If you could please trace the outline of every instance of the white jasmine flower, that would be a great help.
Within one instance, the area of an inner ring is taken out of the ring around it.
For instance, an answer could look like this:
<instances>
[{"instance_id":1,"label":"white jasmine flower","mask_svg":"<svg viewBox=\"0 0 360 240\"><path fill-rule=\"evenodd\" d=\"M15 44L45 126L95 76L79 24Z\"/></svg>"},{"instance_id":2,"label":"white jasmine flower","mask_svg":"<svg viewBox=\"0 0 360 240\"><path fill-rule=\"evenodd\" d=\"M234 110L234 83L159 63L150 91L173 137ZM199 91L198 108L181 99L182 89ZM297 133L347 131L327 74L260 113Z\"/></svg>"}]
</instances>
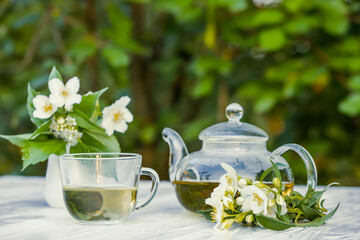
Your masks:
<instances>
[{"instance_id":1,"label":"white jasmine flower","mask_svg":"<svg viewBox=\"0 0 360 240\"><path fill-rule=\"evenodd\" d=\"M276 215L277 212L278 214L277 207L276 203L277 204L281 206L281 210L280 215L283 215L287 213L287 208L286 203L281 195L279 194L276 195L276 199L275 200L275 195L272 191L268 191L266 194L268 199L269 199L268 202L267 214L263 214L266 216L271 217L275 219L277 218Z\"/></svg>"},{"instance_id":2,"label":"white jasmine flower","mask_svg":"<svg viewBox=\"0 0 360 240\"><path fill-rule=\"evenodd\" d=\"M211 215L211 218L213 222L220 222L222 221L224 212L223 205L222 203L218 204L217 206L213 207L213 210L210 215Z\"/></svg>"},{"instance_id":3,"label":"white jasmine flower","mask_svg":"<svg viewBox=\"0 0 360 240\"><path fill-rule=\"evenodd\" d=\"M247 186L242 189L241 190L241 196L245 199L241 208L242 212L246 212L252 210L254 214L258 214L263 213L264 215L268 213L267 212L268 199L265 193L259 188L253 185L249 186Z\"/></svg>"},{"instance_id":4,"label":"white jasmine flower","mask_svg":"<svg viewBox=\"0 0 360 240\"><path fill-rule=\"evenodd\" d=\"M133 122L133 116L129 110L126 107L129 103L131 101L129 97L125 96L126 97L122 97L110 106L104 108L103 112L103 120L101 124L101 128L102 127L106 130L106 134L110 136L112 135L114 131L117 131L123 133L128 129L127 123Z\"/></svg>"},{"instance_id":5,"label":"white jasmine flower","mask_svg":"<svg viewBox=\"0 0 360 240\"><path fill-rule=\"evenodd\" d=\"M221 163L221 165L225 170L227 173L220 178L220 182L225 183L229 186L230 186L235 190L237 190L238 189L237 184L237 176L236 172L234 168L228 164L224 163ZM232 197L233 196L234 196L236 192L237 191L233 191Z\"/></svg>"},{"instance_id":6,"label":"white jasmine flower","mask_svg":"<svg viewBox=\"0 0 360 240\"><path fill-rule=\"evenodd\" d=\"M54 105L47 96L41 95L37 95L33 100L33 104L35 108L35 111L33 112L33 116L36 118L42 119L46 119L53 115L56 111L57 110L57 106Z\"/></svg>"},{"instance_id":7,"label":"white jasmine flower","mask_svg":"<svg viewBox=\"0 0 360 240\"><path fill-rule=\"evenodd\" d=\"M222 200L225 194L225 192L227 188L227 186L223 184L220 184L219 186L215 188L211 194L210 198L207 198L205 201L205 203L215 208L221 204L222 206Z\"/></svg>"},{"instance_id":8,"label":"white jasmine flower","mask_svg":"<svg viewBox=\"0 0 360 240\"><path fill-rule=\"evenodd\" d=\"M60 79L56 78L51 79L48 83L49 89L51 93L50 94L50 98L53 103L59 107L65 106L65 110L69 111L73 108L73 104L77 104L81 102L81 96L78 92L80 87L80 83L78 78L76 77L72 77L64 86L64 84Z\"/></svg>"}]
</instances>

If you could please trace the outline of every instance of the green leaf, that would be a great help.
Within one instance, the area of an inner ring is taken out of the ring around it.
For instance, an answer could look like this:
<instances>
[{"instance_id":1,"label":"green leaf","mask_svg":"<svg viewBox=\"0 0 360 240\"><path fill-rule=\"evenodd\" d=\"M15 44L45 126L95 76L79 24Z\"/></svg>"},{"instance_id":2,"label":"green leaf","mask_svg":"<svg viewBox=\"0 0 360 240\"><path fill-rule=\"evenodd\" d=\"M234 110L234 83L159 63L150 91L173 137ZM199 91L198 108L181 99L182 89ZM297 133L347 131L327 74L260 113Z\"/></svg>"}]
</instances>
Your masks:
<instances>
[{"instance_id":1,"label":"green leaf","mask_svg":"<svg viewBox=\"0 0 360 240\"><path fill-rule=\"evenodd\" d=\"M97 92L85 95L83 95L80 103L78 104L74 104L74 109L77 109L82 112L89 117L91 117L95 109L99 98L108 88L104 88L104 89L97 91Z\"/></svg>"},{"instance_id":2,"label":"green leaf","mask_svg":"<svg viewBox=\"0 0 360 240\"><path fill-rule=\"evenodd\" d=\"M276 204L277 210L278 213L277 213L278 218L283 221L287 223L290 223L290 220L288 215L287 214L281 215L279 213L281 213L282 206L281 206L278 204Z\"/></svg>"},{"instance_id":3,"label":"green leaf","mask_svg":"<svg viewBox=\"0 0 360 240\"><path fill-rule=\"evenodd\" d=\"M353 90L360 91L360 75L356 75L352 77L349 80L349 87Z\"/></svg>"},{"instance_id":4,"label":"green leaf","mask_svg":"<svg viewBox=\"0 0 360 240\"><path fill-rule=\"evenodd\" d=\"M268 174L272 172L274 169L273 165L272 167L269 168L263 172L259 180L260 181L262 182ZM277 166L281 166L284 167L285 165L281 163L276 163Z\"/></svg>"},{"instance_id":5,"label":"green leaf","mask_svg":"<svg viewBox=\"0 0 360 240\"><path fill-rule=\"evenodd\" d=\"M64 154L66 150L65 151L66 142L63 141L58 139L49 139L45 140L31 140L27 141L26 145L22 148L23 158L22 156L23 164L23 170L28 166L32 164L36 164L40 162L44 161L48 159L49 155L53 154L60 155Z\"/></svg>"},{"instance_id":6,"label":"green leaf","mask_svg":"<svg viewBox=\"0 0 360 240\"><path fill-rule=\"evenodd\" d=\"M33 117L33 113L35 110L35 106L34 108L33 102L32 102L35 97L41 93L37 92L33 89L31 87L30 83L28 83L28 92L27 103L27 107L28 113L30 117L30 120L38 127L40 127L43 123L47 121L46 119L41 119L35 118Z\"/></svg>"},{"instance_id":7,"label":"green leaf","mask_svg":"<svg viewBox=\"0 0 360 240\"><path fill-rule=\"evenodd\" d=\"M278 100L280 96L279 92L277 91L275 92L268 92L267 94L263 94L261 97L260 96L256 102L255 107L255 111L260 114L268 112L274 107Z\"/></svg>"},{"instance_id":8,"label":"green leaf","mask_svg":"<svg viewBox=\"0 0 360 240\"><path fill-rule=\"evenodd\" d=\"M102 53L104 57L112 67L125 67L129 65L130 61L130 59L127 53L123 50L122 49L115 46L106 46L102 51Z\"/></svg>"},{"instance_id":9,"label":"green leaf","mask_svg":"<svg viewBox=\"0 0 360 240\"><path fill-rule=\"evenodd\" d=\"M334 215L338 208L340 204L340 202L334 210L333 210L328 214L322 217L310 222L306 223L304 223L296 224L297 227L317 227L322 225L323 224Z\"/></svg>"},{"instance_id":10,"label":"green leaf","mask_svg":"<svg viewBox=\"0 0 360 240\"><path fill-rule=\"evenodd\" d=\"M264 9L254 14L254 17L251 23L250 24L254 27L262 26L266 25L275 24L280 22L283 21L283 20L285 16L283 12L281 10L277 9Z\"/></svg>"},{"instance_id":11,"label":"green leaf","mask_svg":"<svg viewBox=\"0 0 360 240\"><path fill-rule=\"evenodd\" d=\"M303 0L292 0L290 1L285 1L282 3L285 7L285 8L291 12L297 12L305 5Z\"/></svg>"},{"instance_id":12,"label":"green leaf","mask_svg":"<svg viewBox=\"0 0 360 240\"><path fill-rule=\"evenodd\" d=\"M275 51L281 49L286 43L286 37L283 31L279 28L275 28L271 29L268 29L261 32L259 36L259 40L260 46L264 49L268 51Z\"/></svg>"},{"instance_id":13,"label":"green leaf","mask_svg":"<svg viewBox=\"0 0 360 240\"><path fill-rule=\"evenodd\" d=\"M78 125L80 127L84 129L82 132L92 138L88 142L84 142L84 144L91 146L96 146L96 149L99 150L109 152L120 152L120 147L118 142L115 136L114 135L110 136L108 136L105 132L105 130L92 122L90 120L88 116L80 110L74 108L72 112L68 115L75 118Z\"/></svg>"},{"instance_id":14,"label":"green leaf","mask_svg":"<svg viewBox=\"0 0 360 240\"><path fill-rule=\"evenodd\" d=\"M266 228L273 230L279 231L287 229L291 227L317 227L322 225L323 224L334 215L337 210L339 206L339 203L336 208L328 214L322 217L316 219L316 220L304 223L294 224L283 222L279 220L268 217L261 215L255 216L256 219L260 225Z\"/></svg>"},{"instance_id":15,"label":"green leaf","mask_svg":"<svg viewBox=\"0 0 360 240\"><path fill-rule=\"evenodd\" d=\"M338 108L340 112L344 113L344 114L352 117L356 116L360 114L360 93L356 92L349 95L343 100L339 103Z\"/></svg>"},{"instance_id":16,"label":"green leaf","mask_svg":"<svg viewBox=\"0 0 360 240\"><path fill-rule=\"evenodd\" d=\"M340 16L342 15L334 15L336 16L332 16L325 19L327 20L323 22L324 24L324 30L328 32L330 34L337 36L346 34L350 26L350 24L346 15Z\"/></svg>"},{"instance_id":17,"label":"green leaf","mask_svg":"<svg viewBox=\"0 0 360 240\"><path fill-rule=\"evenodd\" d=\"M206 76L198 81L195 86L192 90L192 96L195 98L200 98L208 95L213 91L214 81L213 77L209 76Z\"/></svg>"},{"instance_id":18,"label":"green leaf","mask_svg":"<svg viewBox=\"0 0 360 240\"><path fill-rule=\"evenodd\" d=\"M36 138L37 136L41 134L47 133L51 132L49 130L50 123L51 125L51 120L48 120L39 127L37 129L31 136L29 139L30 140L32 140Z\"/></svg>"},{"instance_id":19,"label":"green leaf","mask_svg":"<svg viewBox=\"0 0 360 240\"><path fill-rule=\"evenodd\" d=\"M321 217L320 213L313 208L305 206L304 207L303 205L302 210L304 213L305 218L309 219L310 220L314 220L320 217Z\"/></svg>"},{"instance_id":20,"label":"green leaf","mask_svg":"<svg viewBox=\"0 0 360 240\"><path fill-rule=\"evenodd\" d=\"M305 195L305 197L300 201L299 206L300 204L300 209L303 209L304 206L310 207L311 206L320 199L324 192L326 192L329 188L330 186L338 184L339 183L332 183L328 185L323 189L325 190L319 191L311 191Z\"/></svg>"},{"instance_id":21,"label":"green leaf","mask_svg":"<svg viewBox=\"0 0 360 240\"><path fill-rule=\"evenodd\" d=\"M61 74L59 73L55 66L54 65L49 76L48 80L50 80L54 78L57 78L61 80L62 82L63 80Z\"/></svg>"},{"instance_id":22,"label":"green leaf","mask_svg":"<svg viewBox=\"0 0 360 240\"><path fill-rule=\"evenodd\" d=\"M120 152L120 146L115 136L114 135L108 136L103 129L103 131L89 131L85 130L82 132L87 134L102 145L103 145L103 151L110 152Z\"/></svg>"},{"instance_id":23,"label":"green leaf","mask_svg":"<svg viewBox=\"0 0 360 240\"><path fill-rule=\"evenodd\" d=\"M76 119L77 125L82 128L89 130L93 130L104 131L104 129L103 129L91 121L88 116L79 109L78 108L74 108L72 113L71 111L68 115Z\"/></svg>"},{"instance_id":24,"label":"green leaf","mask_svg":"<svg viewBox=\"0 0 360 240\"><path fill-rule=\"evenodd\" d=\"M287 229L291 227L295 227L295 224L292 224L284 222L281 221L270 217L268 217L261 215L255 215L255 217L257 221L261 226L271 230L280 231Z\"/></svg>"},{"instance_id":25,"label":"green leaf","mask_svg":"<svg viewBox=\"0 0 360 240\"><path fill-rule=\"evenodd\" d=\"M290 195L292 205L294 206L292 207L296 207L298 206L300 202L303 198L302 194L300 194L300 193L296 191L292 191Z\"/></svg>"},{"instance_id":26,"label":"green leaf","mask_svg":"<svg viewBox=\"0 0 360 240\"><path fill-rule=\"evenodd\" d=\"M13 144L18 146L22 148L23 147L27 144L27 140L31 137L32 134L21 134L19 135L0 135L0 137L5 139L9 141Z\"/></svg>"},{"instance_id":27,"label":"green leaf","mask_svg":"<svg viewBox=\"0 0 360 240\"><path fill-rule=\"evenodd\" d=\"M76 146L72 147L71 146L70 152L73 153L89 153L104 152L108 152L108 149L101 143L94 139L88 135L87 134L83 134L82 138L81 138Z\"/></svg>"},{"instance_id":28,"label":"green leaf","mask_svg":"<svg viewBox=\"0 0 360 240\"><path fill-rule=\"evenodd\" d=\"M92 38L85 38L87 37L84 38L79 40L74 43L71 47L68 52L69 56L70 56L77 60L76 61L77 63L81 63L87 58L95 55L97 47L97 45L96 41Z\"/></svg>"},{"instance_id":29,"label":"green leaf","mask_svg":"<svg viewBox=\"0 0 360 240\"><path fill-rule=\"evenodd\" d=\"M209 210L198 210L197 213L205 217L205 219L209 220L213 220L211 218L211 215L210 215L212 211L212 209L207 209Z\"/></svg>"}]
</instances>

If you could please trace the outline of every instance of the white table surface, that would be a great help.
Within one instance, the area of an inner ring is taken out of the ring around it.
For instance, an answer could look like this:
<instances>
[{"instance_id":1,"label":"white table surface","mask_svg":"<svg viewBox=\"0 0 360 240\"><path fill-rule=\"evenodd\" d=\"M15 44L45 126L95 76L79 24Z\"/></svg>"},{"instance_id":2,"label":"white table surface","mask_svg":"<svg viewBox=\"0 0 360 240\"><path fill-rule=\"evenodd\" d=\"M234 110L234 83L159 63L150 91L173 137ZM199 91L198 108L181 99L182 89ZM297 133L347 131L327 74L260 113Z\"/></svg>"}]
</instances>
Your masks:
<instances>
[{"instance_id":1,"label":"white table surface","mask_svg":"<svg viewBox=\"0 0 360 240\"><path fill-rule=\"evenodd\" d=\"M278 239L360 239L360 187L333 187L323 196L326 198L325 205L330 210L334 208L338 202L342 202L337 212L325 225L315 228L293 228L280 232L268 230L260 227L250 227L238 225L227 231L217 231L213 230L214 223L208 221L201 217L193 215L184 210L178 202L171 184L165 180L161 182L157 194L152 202L143 209L132 213L125 223L108 226L83 225L72 219L65 209L48 207L44 199L43 192L44 177L1 176L0 181L0 239L8 240L15 239L34 239L38 240L55 239L100 239L104 240L109 239L184 239L188 240L195 239ZM150 187L150 182L141 182L139 189L139 196L144 195ZM297 186L296 191L305 192L305 186Z\"/></svg>"}]
</instances>

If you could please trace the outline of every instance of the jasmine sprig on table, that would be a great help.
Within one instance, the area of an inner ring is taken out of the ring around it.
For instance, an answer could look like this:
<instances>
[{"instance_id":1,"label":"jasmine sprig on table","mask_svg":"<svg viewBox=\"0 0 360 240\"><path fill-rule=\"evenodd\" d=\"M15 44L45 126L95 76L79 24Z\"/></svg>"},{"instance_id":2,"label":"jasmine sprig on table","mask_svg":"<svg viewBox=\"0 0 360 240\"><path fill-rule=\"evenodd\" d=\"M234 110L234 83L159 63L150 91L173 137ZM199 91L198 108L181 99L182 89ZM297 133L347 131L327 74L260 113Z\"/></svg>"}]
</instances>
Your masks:
<instances>
[{"instance_id":1,"label":"jasmine sprig on table","mask_svg":"<svg viewBox=\"0 0 360 240\"><path fill-rule=\"evenodd\" d=\"M79 95L80 81L76 76L64 83L61 75L54 66L49 76L48 85L50 93L49 96L43 95L31 88L29 83L28 88L27 109L31 120L37 127L34 133L15 135L0 135L3 138L20 147L23 154L22 158L23 162L23 169L30 165L46 160L50 154L62 155L66 152L76 153L79 152L120 152L120 147L116 137L112 134L116 131L123 133L127 130L128 126L127 124L133 121L133 116L127 107L131 99L127 96L122 97L110 106L106 107L101 111L99 104L99 98L106 90L106 88L94 93L90 92L84 95Z\"/></svg>"},{"instance_id":2,"label":"jasmine sprig on table","mask_svg":"<svg viewBox=\"0 0 360 240\"><path fill-rule=\"evenodd\" d=\"M221 166L225 169L226 173L221 177L219 186L214 189L210 198L206 199L206 204L212 206L212 209L199 212L216 223L215 228L220 229L228 229L235 223L240 223L254 225L259 225L269 229L281 231L291 227L315 227L321 225L334 215L339 206L339 203L336 208L326 215L327 209L323 206L324 200L320 200L323 194L331 186L338 183L329 184L323 191L314 191L310 186L304 197L299 192L293 191L287 196L284 191L284 185L277 165L272 162L272 167L265 171L260 178L260 181L253 182L246 178L243 178L237 175L235 169L228 164L222 163ZM273 184L273 188L261 182L271 172L274 172Z\"/></svg>"}]
</instances>

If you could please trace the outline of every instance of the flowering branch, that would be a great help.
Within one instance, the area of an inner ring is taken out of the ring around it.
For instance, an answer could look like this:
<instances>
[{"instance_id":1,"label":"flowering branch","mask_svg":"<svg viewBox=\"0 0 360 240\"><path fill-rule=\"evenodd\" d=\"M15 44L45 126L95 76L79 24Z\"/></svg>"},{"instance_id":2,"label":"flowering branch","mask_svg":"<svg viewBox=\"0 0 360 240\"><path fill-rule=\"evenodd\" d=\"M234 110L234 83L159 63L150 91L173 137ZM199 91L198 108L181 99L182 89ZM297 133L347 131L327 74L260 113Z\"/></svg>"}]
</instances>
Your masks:
<instances>
[{"instance_id":1,"label":"flowering branch","mask_svg":"<svg viewBox=\"0 0 360 240\"><path fill-rule=\"evenodd\" d=\"M133 116L127 107L131 99L128 96L122 97L109 107L105 107L102 113L99 104L99 98L106 90L106 88L94 93L90 92L84 95L79 95L80 82L77 77L71 78L65 85L61 75L54 66L49 76L48 84L50 93L49 96L42 95L31 88L29 83L28 90L27 108L31 120L37 127L36 131L31 134L14 135L12 136L0 135L3 138L20 147L23 154L23 170L29 165L46 160L50 154L55 154L60 155L66 152L76 153L83 152L120 152L120 147L116 137L112 134L116 131L123 133L128 129L127 124L133 121Z\"/></svg>"},{"instance_id":2,"label":"flowering branch","mask_svg":"<svg viewBox=\"0 0 360 240\"><path fill-rule=\"evenodd\" d=\"M331 186L338 183L329 184L323 191L315 191L310 187L305 196L295 191L289 193L286 191L277 165L272 162L272 167L264 172L259 181L253 182L247 178L243 178L237 175L235 169L225 163L220 163L226 172L220 179L219 186L214 189L210 198L206 199L205 203L213 207L209 212L204 211L200 214L206 215L209 214L212 221L217 223L215 227L222 230L230 228L235 223L239 223L255 225L260 225L266 228L274 230L283 230L292 227L302 227L319 226L333 216L339 205L332 211L326 215L327 210L323 205L324 200L320 200L323 194ZM261 181L273 170L276 177L273 180L273 188L265 184Z\"/></svg>"}]
</instances>

